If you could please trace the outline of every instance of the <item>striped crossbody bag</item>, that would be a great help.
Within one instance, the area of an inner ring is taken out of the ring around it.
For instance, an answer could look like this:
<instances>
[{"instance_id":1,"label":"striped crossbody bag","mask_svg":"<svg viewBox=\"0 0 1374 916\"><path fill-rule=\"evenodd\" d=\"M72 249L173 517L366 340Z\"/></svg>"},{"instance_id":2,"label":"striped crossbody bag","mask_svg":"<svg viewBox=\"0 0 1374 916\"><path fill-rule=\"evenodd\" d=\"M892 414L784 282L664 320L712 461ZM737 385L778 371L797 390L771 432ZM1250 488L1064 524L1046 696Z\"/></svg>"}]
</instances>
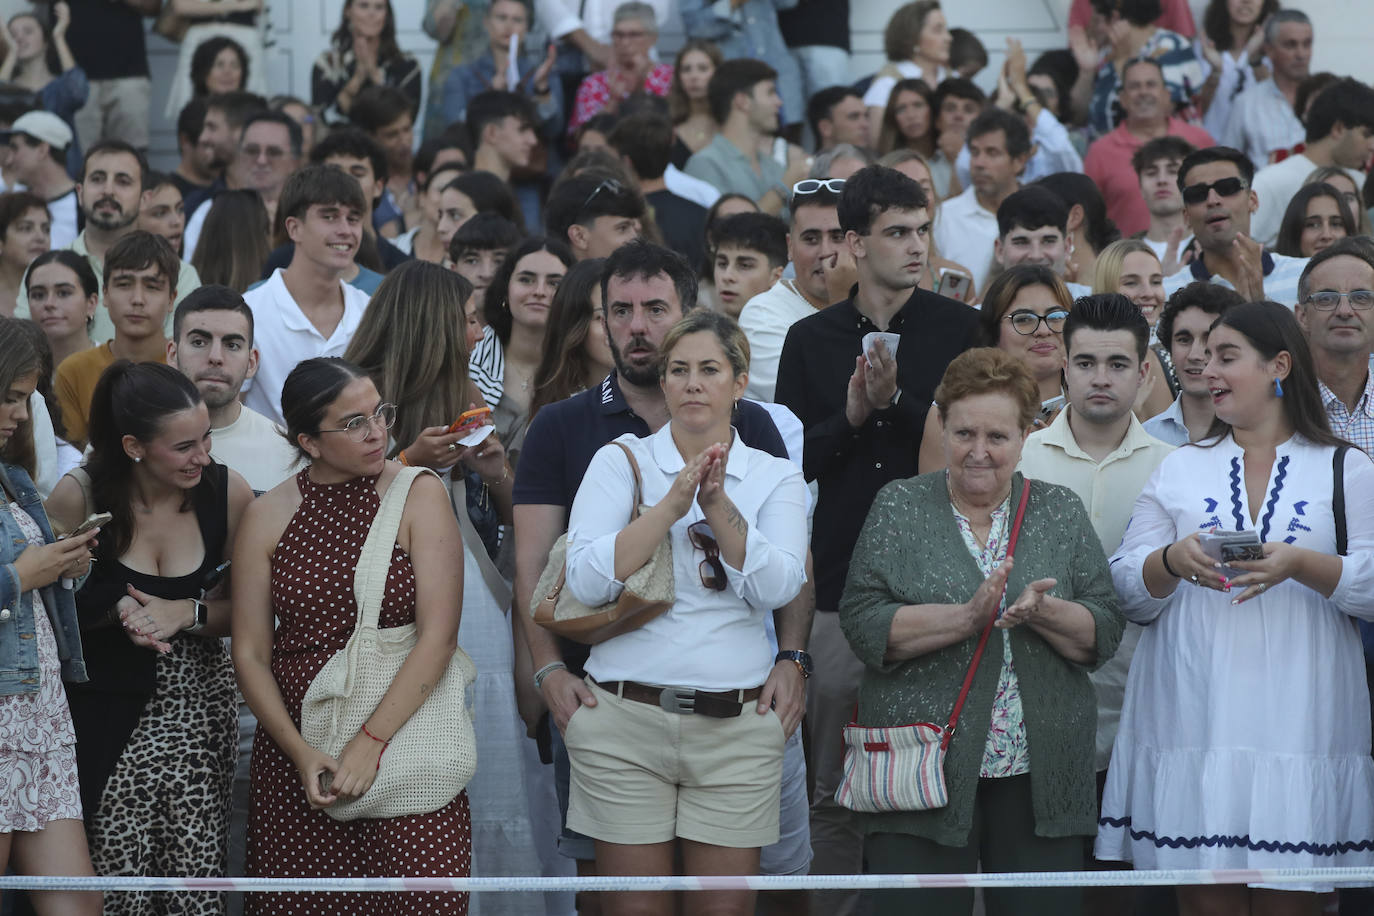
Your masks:
<instances>
[{"instance_id":1,"label":"striped crossbody bag","mask_svg":"<svg viewBox=\"0 0 1374 916\"><path fill-rule=\"evenodd\" d=\"M949 801L943 765L946 755L996 618L994 613L983 630L947 724L943 727L931 722L885 727L868 727L852 722L844 728L845 753L842 778L835 794L836 803L852 810L868 813L929 810L944 807ZM1031 482L1025 479L1008 542L1007 557L1013 557L1027 502Z\"/></svg>"}]
</instances>

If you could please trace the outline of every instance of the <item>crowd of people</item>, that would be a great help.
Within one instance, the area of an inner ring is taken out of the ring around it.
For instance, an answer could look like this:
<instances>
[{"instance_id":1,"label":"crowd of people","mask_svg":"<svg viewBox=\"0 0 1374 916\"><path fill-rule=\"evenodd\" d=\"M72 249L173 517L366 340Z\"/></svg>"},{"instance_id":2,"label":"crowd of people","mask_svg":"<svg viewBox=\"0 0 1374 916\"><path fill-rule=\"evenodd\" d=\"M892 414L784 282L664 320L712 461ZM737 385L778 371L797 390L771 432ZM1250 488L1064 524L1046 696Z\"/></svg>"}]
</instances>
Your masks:
<instances>
[{"instance_id":1,"label":"crowd of people","mask_svg":"<svg viewBox=\"0 0 1374 916\"><path fill-rule=\"evenodd\" d=\"M852 72L848 0L428 0L422 26L440 48L429 76L399 45L391 0L348 0L305 99L264 95L262 0L59 0L10 17L0 63L0 527L0 862L18 874L218 877L767 875L1374 867L1374 513L1374 234L1366 201L1374 163L1374 87L1311 68L1314 32L1303 10L1264 0L1147 0L1074 0L1063 47L1031 58L1014 38L990 74L988 48L937 0L906 2L887 21L879 70ZM667 914L971 914L972 889L873 891L519 894L49 890L0 898L5 914ZM1374 912L1369 889L1313 882L1130 888L995 888L980 895L989 916L1131 913L1236 916ZM440 799L346 813L420 767L404 730L471 658L477 675L448 717L470 727L476 772ZM375 661L357 645L405 636L403 661L331 753L310 735L318 688L340 657L361 684ZM181 48L167 103L180 145L175 169L149 167L146 19ZM579 640L550 606L618 621ZM681 12L685 44L659 41L671 7Z\"/></svg>"}]
</instances>

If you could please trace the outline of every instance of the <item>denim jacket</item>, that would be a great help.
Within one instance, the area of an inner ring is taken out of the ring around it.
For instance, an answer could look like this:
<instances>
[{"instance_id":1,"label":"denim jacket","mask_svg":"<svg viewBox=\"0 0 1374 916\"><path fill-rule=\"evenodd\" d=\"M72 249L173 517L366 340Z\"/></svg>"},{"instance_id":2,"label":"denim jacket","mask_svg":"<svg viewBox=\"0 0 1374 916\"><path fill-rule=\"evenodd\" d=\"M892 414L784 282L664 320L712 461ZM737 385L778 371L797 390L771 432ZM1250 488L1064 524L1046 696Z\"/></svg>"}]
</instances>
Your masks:
<instances>
[{"instance_id":1,"label":"denim jacket","mask_svg":"<svg viewBox=\"0 0 1374 916\"><path fill-rule=\"evenodd\" d=\"M0 622L0 695L13 695L38 692L39 668L35 620L27 593L21 593L14 562L27 545L27 540L12 514L7 509L0 511ZM54 631L64 681L85 682L87 675L82 651L73 590L61 588L56 582L39 590ZM40 497L29 475L18 466L0 463L0 473L18 505L28 513L41 528L46 542L51 543L54 537Z\"/></svg>"}]
</instances>

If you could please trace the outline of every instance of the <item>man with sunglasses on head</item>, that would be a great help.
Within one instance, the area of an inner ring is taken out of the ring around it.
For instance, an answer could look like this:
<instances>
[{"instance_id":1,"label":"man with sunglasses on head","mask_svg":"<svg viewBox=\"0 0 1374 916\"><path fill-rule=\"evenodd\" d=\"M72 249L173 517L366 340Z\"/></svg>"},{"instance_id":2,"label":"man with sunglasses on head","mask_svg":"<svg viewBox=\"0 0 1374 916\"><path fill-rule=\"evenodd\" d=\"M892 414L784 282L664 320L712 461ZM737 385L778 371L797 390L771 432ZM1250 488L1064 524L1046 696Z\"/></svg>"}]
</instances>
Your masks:
<instances>
[{"instance_id":1,"label":"man with sunglasses on head","mask_svg":"<svg viewBox=\"0 0 1374 916\"><path fill-rule=\"evenodd\" d=\"M767 402L774 401L779 359L788 330L794 323L833 303L826 282L844 264L852 265L838 217L837 207L845 179L804 179L793 186L790 206L792 222L787 238L787 257L794 269L795 277L783 276L767 291L753 297L745 304L739 316L739 322L750 344L751 355L747 397Z\"/></svg>"},{"instance_id":2,"label":"man with sunglasses on head","mask_svg":"<svg viewBox=\"0 0 1374 916\"><path fill-rule=\"evenodd\" d=\"M627 187L617 180L593 170L558 181L550 193L544 209L545 226L548 235L568 243L576 259L605 258L625 244L639 237L645 209L644 200L635 189Z\"/></svg>"},{"instance_id":3,"label":"man with sunglasses on head","mask_svg":"<svg viewBox=\"0 0 1374 916\"><path fill-rule=\"evenodd\" d=\"M817 608L809 644L817 664L808 684L808 716L812 740L809 765L815 784L811 821L814 874L858 874L862 869L862 836L855 815L833 800L843 767L842 729L851 721L863 668L840 629L837 611L852 551L876 493L890 481L915 475L923 430L933 395L950 361L977 341L977 312L962 303L916 288L926 266L931 232L930 203L920 184L894 169L871 165L847 179L839 195L836 214L859 278L848 299L796 321L787 332L778 367L776 399L799 417L805 430L804 473L820 487L812 536ZM858 892L818 892L816 912L852 914ZM896 352L880 339L865 340L872 331L899 337Z\"/></svg>"},{"instance_id":4,"label":"man with sunglasses on head","mask_svg":"<svg viewBox=\"0 0 1374 916\"><path fill-rule=\"evenodd\" d=\"M1213 282L1237 290L1246 301L1270 300L1285 304L1296 303L1298 280L1308 259L1289 257L1269 251L1251 237L1251 219L1258 206L1258 196L1251 186L1255 170L1246 154L1230 147L1216 146L1192 152L1183 160L1178 173L1178 184L1183 198L1185 218L1195 238L1191 262L1164 280L1166 296L1196 280Z\"/></svg>"}]
</instances>

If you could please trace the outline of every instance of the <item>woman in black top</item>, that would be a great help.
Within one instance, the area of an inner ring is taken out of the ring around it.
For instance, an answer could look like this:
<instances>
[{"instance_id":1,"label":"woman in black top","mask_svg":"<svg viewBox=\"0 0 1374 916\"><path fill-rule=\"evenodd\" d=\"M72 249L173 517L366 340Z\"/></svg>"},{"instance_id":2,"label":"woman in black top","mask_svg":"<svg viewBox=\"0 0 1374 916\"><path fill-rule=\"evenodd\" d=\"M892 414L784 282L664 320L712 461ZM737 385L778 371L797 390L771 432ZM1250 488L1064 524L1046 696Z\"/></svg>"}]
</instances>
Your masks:
<instances>
[{"instance_id":1,"label":"woman in black top","mask_svg":"<svg viewBox=\"0 0 1374 916\"><path fill-rule=\"evenodd\" d=\"M214 590L227 564L236 524L253 493L242 477L211 460L209 415L197 388L181 373L164 365L118 361L104 371L93 394L90 424L91 454L83 467L61 479L47 505L56 527L70 531L94 510L113 515L103 528L94 568L76 595L90 681L70 689L82 799L97 874L222 876L227 852L229 806L237 733L235 681L222 636L228 635L229 601ZM177 894L137 892L110 896L105 913L221 913L222 894L201 892Z\"/></svg>"}]
</instances>

